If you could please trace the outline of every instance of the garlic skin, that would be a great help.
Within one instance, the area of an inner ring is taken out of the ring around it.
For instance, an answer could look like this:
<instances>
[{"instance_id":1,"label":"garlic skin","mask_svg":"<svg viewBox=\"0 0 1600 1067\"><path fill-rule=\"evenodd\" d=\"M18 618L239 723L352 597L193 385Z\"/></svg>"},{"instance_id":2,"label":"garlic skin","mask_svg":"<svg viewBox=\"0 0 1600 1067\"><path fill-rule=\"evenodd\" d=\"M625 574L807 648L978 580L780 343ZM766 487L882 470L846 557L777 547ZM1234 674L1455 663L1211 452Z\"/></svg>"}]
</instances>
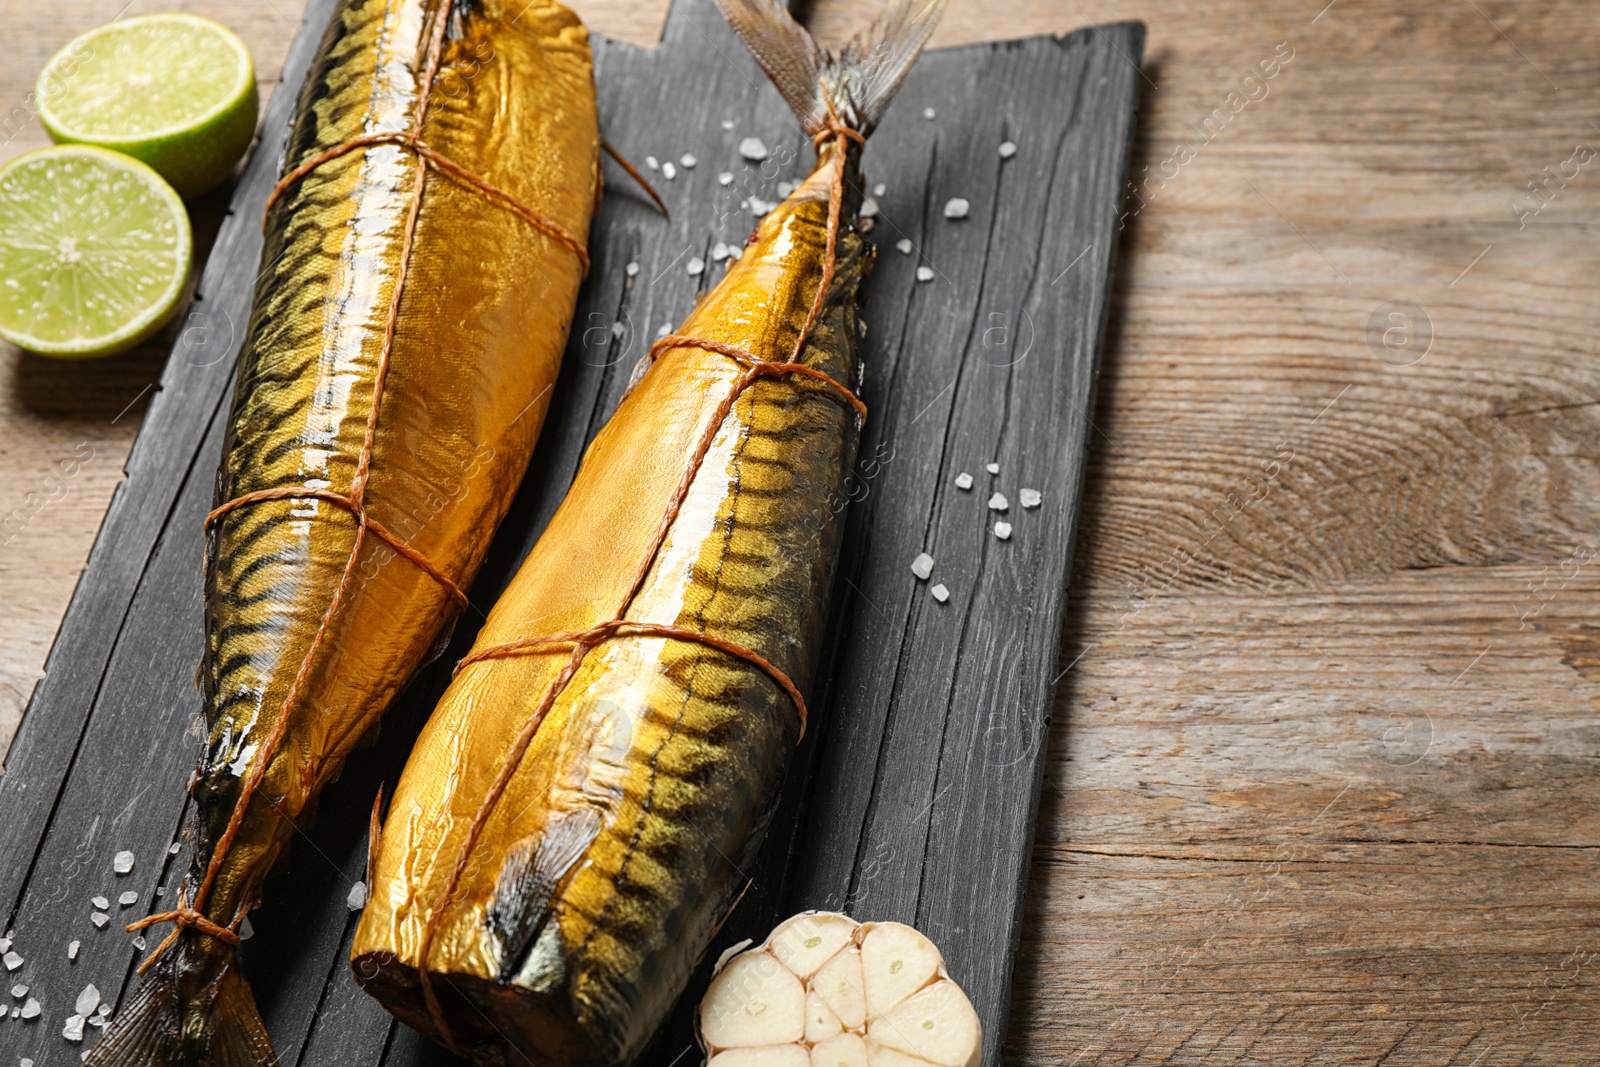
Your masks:
<instances>
[{"instance_id":1,"label":"garlic skin","mask_svg":"<svg viewBox=\"0 0 1600 1067\"><path fill-rule=\"evenodd\" d=\"M839 913L804 912L782 922L761 945L730 950L720 962L696 1017L697 1034L709 1067L981 1067L982 1025L965 993L949 976L938 948L921 932L900 923L860 923Z\"/></svg>"}]
</instances>

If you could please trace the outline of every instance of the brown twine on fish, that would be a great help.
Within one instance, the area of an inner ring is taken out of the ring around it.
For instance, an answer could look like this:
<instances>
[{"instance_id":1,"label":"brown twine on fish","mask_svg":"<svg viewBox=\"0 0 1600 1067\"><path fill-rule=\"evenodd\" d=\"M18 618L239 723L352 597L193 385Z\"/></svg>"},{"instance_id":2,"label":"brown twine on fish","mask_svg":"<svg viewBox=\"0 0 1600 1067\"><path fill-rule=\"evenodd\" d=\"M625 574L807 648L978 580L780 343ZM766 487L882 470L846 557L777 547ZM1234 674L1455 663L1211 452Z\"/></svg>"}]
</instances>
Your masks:
<instances>
[{"instance_id":1,"label":"brown twine on fish","mask_svg":"<svg viewBox=\"0 0 1600 1067\"><path fill-rule=\"evenodd\" d=\"M828 124L814 139L819 145L831 137L838 147L830 189L827 235L823 276L789 362L769 362L721 342L670 334L652 347L646 358L653 361L669 339L675 343L666 347L693 347L729 357L747 368L714 412L652 538L651 545L613 618L592 628L494 646L469 654L456 669L486 659L545 650L542 644L572 645L570 654L514 740L472 822L448 876L441 898L429 912L419 941L417 970L428 1012L448 1044L454 1049L428 972L428 957L443 914L452 904L479 837L547 715L591 650L626 628L638 627L638 634L664 636L705 644L759 665L793 700L804 734L806 709L798 690L782 672L754 652L701 632L658 624L626 621L623 617L643 587L718 432L741 395L762 378L795 375L819 379L864 420L867 409L855 394L823 372L797 362L819 319L835 274L845 178L845 157L849 141L864 145L865 137L840 121L830 102Z\"/></svg>"},{"instance_id":2,"label":"brown twine on fish","mask_svg":"<svg viewBox=\"0 0 1600 1067\"><path fill-rule=\"evenodd\" d=\"M419 127L412 132L393 132L363 135L334 146L302 163L284 175L268 195L263 214L263 233L272 209L285 192L301 179L324 164L357 149L384 144L391 144L410 149L418 154L420 167L424 169L431 164L467 185L506 204L513 212L573 252L578 258L586 276L589 268L589 257L583 243L561 225L485 179L441 154L421 140Z\"/></svg>"},{"instance_id":3,"label":"brown twine on fish","mask_svg":"<svg viewBox=\"0 0 1600 1067\"><path fill-rule=\"evenodd\" d=\"M246 812L287 730L290 710L301 694L333 619L343 601L369 530L415 562L425 560L366 514L364 502L383 395L395 337L401 299L405 289L428 166L419 166L414 180L382 346L379 353L365 435L348 497L319 490L279 488L246 494L217 508L207 518L207 524L238 506L261 500L311 496L349 507L358 520L353 544L339 583L281 705L280 713L243 783L225 830L214 848L192 904L184 905L184 890L180 890L180 908L146 918L126 927L130 932L162 922L172 922L175 928L139 966L142 975L174 944L185 929L192 929L232 945L240 940L232 926L224 927L205 915L203 909L224 860L240 830ZM447 23L448 5L440 5L435 14L424 75L420 84L413 136L420 135L441 57L443 38ZM443 577L436 567L424 565L430 576ZM450 581L446 587L460 597L460 590Z\"/></svg>"}]
</instances>

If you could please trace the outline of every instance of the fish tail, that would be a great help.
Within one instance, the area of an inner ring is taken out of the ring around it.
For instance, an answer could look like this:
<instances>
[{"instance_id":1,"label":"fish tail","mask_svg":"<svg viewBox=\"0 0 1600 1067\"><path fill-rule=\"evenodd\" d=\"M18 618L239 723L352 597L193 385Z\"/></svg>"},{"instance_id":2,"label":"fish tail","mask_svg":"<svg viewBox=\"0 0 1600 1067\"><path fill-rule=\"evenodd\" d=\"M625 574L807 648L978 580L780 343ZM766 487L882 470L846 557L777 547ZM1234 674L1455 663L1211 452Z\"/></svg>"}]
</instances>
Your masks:
<instances>
[{"instance_id":1,"label":"fish tail","mask_svg":"<svg viewBox=\"0 0 1600 1067\"><path fill-rule=\"evenodd\" d=\"M857 36L835 54L820 47L805 28L774 0L716 0L718 8L753 54L812 137L829 128L831 115L864 137L876 126L937 24L948 0L892 0L865 33Z\"/></svg>"},{"instance_id":2,"label":"fish tail","mask_svg":"<svg viewBox=\"0 0 1600 1067\"><path fill-rule=\"evenodd\" d=\"M129 1002L108 1025L102 1038L83 1059L89 1067L279 1067L247 981L240 975L230 952L217 978L204 984L195 997L185 998L180 977L181 953L174 953L161 961L145 978Z\"/></svg>"}]
</instances>

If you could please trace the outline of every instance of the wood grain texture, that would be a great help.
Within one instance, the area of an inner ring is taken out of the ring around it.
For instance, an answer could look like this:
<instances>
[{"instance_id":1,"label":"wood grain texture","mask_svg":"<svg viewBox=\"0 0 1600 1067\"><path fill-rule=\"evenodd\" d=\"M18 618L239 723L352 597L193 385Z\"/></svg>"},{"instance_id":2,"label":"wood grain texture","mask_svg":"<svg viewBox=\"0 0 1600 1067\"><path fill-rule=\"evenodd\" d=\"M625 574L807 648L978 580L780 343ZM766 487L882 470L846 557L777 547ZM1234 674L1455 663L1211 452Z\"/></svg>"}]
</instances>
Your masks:
<instances>
[{"instance_id":1,"label":"wood grain texture","mask_svg":"<svg viewBox=\"0 0 1600 1067\"><path fill-rule=\"evenodd\" d=\"M1143 27L1129 25L927 55L863 162L876 193L880 264L865 287L868 436L855 475L834 632L842 636L831 669L812 687L812 727L767 851L747 875L755 884L709 954L803 906L849 906L863 917L915 921L936 936L985 1020L991 1060L1004 1034L1038 783L1046 724L1112 267L1137 89ZM40 1067L76 1054L57 1025L80 983L93 981L111 1003L123 999L143 945L118 927L168 903L184 864L182 783L196 758L201 614L195 564L223 427L221 415L260 252L260 204L277 174L292 101L288 91L271 99L259 149L240 181L193 305L209 331L181 334L0 783L0 897L24 963L15 975L45 1007L43 1022L5 1030ZM678 322L719 272L685 266L749 235L758 199L770 202L812 165L809 140L707 0L679 0L656 50L597 40L596 71L606 135L635 157L698 158L660 185L674 215L669 225L615 175L590 240L592 267L540 448L473 592L474 606L447 652L386 718L376 751L357 756L272 882L241 956L281 1058L290 1063L434 1063L444 1054L401 1028L355 986L346 962L355 919L345 903L364 861L368 797L396 777L455 660L564 495L585 446L614 406L658 329ZM335 0L312 0L283 71L284 87L297 85ZM694 992L645 1062L683 1055ZM945 606L908 569L923 548L939 554L934 577L952 592ZM105 930L87 925L91 897L135 895ZM996 487L1011 494L1012 540L996 539L987 495ZM765 163L744 163L736 147L754 133L774 150ZM124 848L140 858L132 874L111 875L109 855ZM958 195L972 202L969 218L946 219L944 205ZM1042 506L1023 508L1021 486L1042 490ZM971 469L979 487L958 489L955 472ZM1009 162L997 150L1011 136L1022 148ZM62 951L69 936L84 942L72 962Z\"/></svg>"},{"instance_id":2,"label":"wood grain texture","mask_svg":"<svg viewBox=\"0 0 1600 1067\"><path fill-rule=\"evenodd\" d=\"M1511 206L1581 143L1596 148L1597 26L1590 5L1338 0L954 0L934 43L952 45L1142 18L1150 30L1132 177L1160 176L1179 143L1202 148L1131 217L1123 237L1081 529L1032 869L1007 1064L1284 1064L1434 1067L1589 1064L1600 1021L1594 882L1600 851L1593 734L1600 655L1594 634L1596 518L1595 224L1600 215L1600 174L1587 166L1520 230ZM36 519L33 548L0 550L0 652L21 695L31 686L117 475L139 407L111 428L103 481ZM141 375L112 364L49 371L49 400L18 371L0 370L6 510L78 443L83 410L106 422L160 370L154 357ZM1373 310L1398 299L1427 306L1436 340L1420 363L1398 368L1375 358L1364 333ZM44 6L0 0L19 54L42 58L72 35L54 21L91 0ZM1297 57L1211 138L1193 132L1283 40ZM300 14L298 0L234 6L266 73L259 28ZM809 22L836 42L875 6L816 0ZM1261 479L1283 441L1296 449L1285 475ZM32 71L0 64L9 102ZM84 27L116 13L96 0ZM352 1024L338 1013L315 1039Z\"/></svg>"}]
</instances>

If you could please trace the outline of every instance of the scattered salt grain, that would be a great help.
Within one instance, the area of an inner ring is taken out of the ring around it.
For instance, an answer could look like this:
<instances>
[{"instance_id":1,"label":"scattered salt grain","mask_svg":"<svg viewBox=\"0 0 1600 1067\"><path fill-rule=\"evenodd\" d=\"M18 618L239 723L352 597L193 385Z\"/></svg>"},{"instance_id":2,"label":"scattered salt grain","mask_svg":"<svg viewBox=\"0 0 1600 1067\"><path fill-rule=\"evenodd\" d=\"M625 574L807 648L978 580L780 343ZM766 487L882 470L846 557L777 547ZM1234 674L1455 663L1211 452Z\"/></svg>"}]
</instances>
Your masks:
<instances>
[{"instance_id":1,"label":"scattered salt grain","mask_svg":"<svg viewBox=\"0 0 1600 1067\"><path fill-rule=\"evenodd\" d=\"M914 575L919 579L925 580L930 577L934 561L932 557L926 553L920 553L912 562L910 568Z\"/></svg>"},{"instance_id":2,"label":"scattered salt grain","mask_svg":"<svg viewBox=\"0 0 1600 1067\"><path fill-rule=\"evenodd\" d=\"M966 218L970 210L970 203L966 198L951 198L944 206L943 211L944 218L952 220Z\"/></svg>"},{"instance_id":3,"label":"scattered salt grain","mask_svg":"<svg viewBox=\"0 0 1600 1067\"><path fill-rule=\"evenodd\" d=\"M664 323L657 331L657 336L658 338L667 336L672 331L672 324L668 323Z\"/></svg>"},{"instance_id":4,"label":"scattered salt grain","mask_svg":"<svg viewBox=\"0 0 1600 1067\"><path fill-rule=\"evenodd\" d=\"M13 986L11 990L11 995L15 998L19 999L26 996L29 990L29 986L20 983Z\"/></svg>"},{"instance_id":5,"label":"scattered salt grain","mask_svg":"<svg viewBox=\"0 0 1600 1067\"><path fill-rule=\"evenodd\" d=\"M935 600L942 604L948 601L949 597L949 590L941 583L933 586L929 591Z\"/></svg>"},{"instance_id":6,"label":"scattered salt grain","mask_svg":"<svg viewBox=\"0 0 1600 1067\"><path fill-rule=\"evenodd\" d=\"M1009 159L1015 156L1017 152L1017 147L1015 143L1008 140L1001 143L999 147L999 154L1002 159Z\"/></svg>"},{"instance_id":7,"label":"scattered salt grain","mask_svg":"<svg viewBox=\"0 0 1600 1067\"><path fill-rule=\"evenodd\" d=\"M112 1006L110 1001L102 1000L95 1013L96 1016L103 1019L110 1014Z\"/></svg>"},{"instance_id":8,"label":"scattered salt grain","mask_svg":"<svg viewBox=\"0 0 1600 1067\"><path fill-rule=\"evenodd\" d=\"M1003 521L999 521L994 524L993 531L997 538L1003 540L1009 540L1012 533L1012 525Z\"/></svg>"},{"instance_id":9,"label":"scattered salt grain","mask_svg":"<svg viewBox=\"0 0 1600 1067\"><path fill-rule=\"evenodd\" d=\"M658 170L660 166L659 161L652 155L648 155L645 159L646 166L651 170Z\"/></svg>"},{"instance_id":10,"label":"scattered salt grain","mask_svg":"<svg viewBox=\"0 0 1600 1067\"><path fill-rule=\"evenodd\" d=\"M998 475L1000 471L999 463L995 462L986 464L985 468L988 473L992 475Z\"/></svg>"},{"instance_id":11,"label":"scattered salt grain","mask_svg":"<svg viewBox=\"0 0 1600 1067\"><path fill-rule=\"evenodd\" d=\"M962 472L957 475L955 482L956 486L962 490L970 490L973 485L973 478L968 472Z\"/></svg>"},{"instance_id":12,"label":"scattered salt grain","mask_svg":"<svg viewBox=\"0 0 1600 1067\"><path fill-rule=\"evenodd\" d=\"M75 1003L75 1010L80 1015L87 1016L93 1013L101 1002L101 995L96 986L90 983L79 994Z\"/></svg>"},{"instance_id":13,"label":"scattered salt grain","mask_svg":"<svg viewBox=\"0 0 1600 1067\"><path fill-rule=\"evenodd\" d=\"M618 321L613 323L610 331L613 338L619 340L623 338L626 332L626 328L623 322Z\"/></svg>"},{"instance_id":14,"label":"scattered salt grain","mask_svg":"<svg viewBox=\"0 0 1600 1067\"><path fill-rule=\"evenodd\" d=\"M754 162L764 161L770 154L766 145L758 137L745 137L738 146L738 152L742 158Z\"/></svg>"},{"instance_id":15,"label":"scattered salt grain","mask_svg":"<svg viewBox=\"0 0 1600 1067\"><path fill-rule=\"evenodd\" d=\"M69 943L66 953L69 960L76 960L81 941L74 940Z\"/></svg>"},{"instance_id":16,"label":"scattered salt grain","mask_svg":"<svg viewBox=\"0 0 1600 1067\"><path fill-rule=\"evenodd\" d=\"M171 844L168 851L169 855L177 855L181 849L181 843L176 841Z\"/></svg>"},{"instance_id":17,"label":"scattered salt grain","mask_svg":"<svg viewBox=\"0 0 1600 1067\"><path fill-rule=\"evenodd\" d=\"M916 279L920 282L932 281L935 275L933 270L929 267L925 266L918 266L915 273Z\"/></svg>"},{"instance_id":18,"label":"scattered salt grain","mask_svg":"<svg viewBox=\"0 0 1600 1067\"><path fill-rule=\"evenodd\" d=\"M104 1016L96 1015L91 1017L87 1020L88 1024L97 1028L102 1028L107 1024L107 1020Z\"/></svg>"},{"instance_id":19,"label":"scattered salt grain","mask_svg":"<svg viewBox=\"0 0 1600 1067\"><path fill-rule=\"evenodd\" d=\"M91 922L98 928L103 928L109 920L109 916L102 912L97 911L91 914Z\"/></svg>"},{"instance_id":20,"label":"scattered salt grain","mask_svg":"<svg viewBox=\"0 0 1600 1067\"><path fill-rule=\"evenodd\" d=\"M922 115L926 120L932 120L937 116L934 108L928 107L923 110Z\"/></svg>"},{"instance_id":21,"label":"scattered salt grain","mask_svg":"<svg viewBox=\"0 0 1600 1067\"><path fill-rule=\"evenodd\" d=\"M639 273L640 265L637 261L630 261L625 267L625 275L630 278L634 277Z\"/></svg>"},{"instance_id":22,"label":"scattered salt grain","mask_svg":"<svg viewBox=\"0 0 1600 1067\"><path fill-rule=\"evenodd\" d=\"M753 215L760 217L768 213L778 205L774 202L766 201L756 197L751 197L749 201L749 207Z\"/></svg>"},{"instance_id":23,"label":"scattered salt grain","mask_svg":"<svg viewBox=\"0 0 1600 1067\"><path fill-rule=\"evenodd\" d=\"M119 905L125 907L130 906L138 902L138 893L134 891L128 891L121 894L118 899Z\"/></svg>"},{"instance_id":24,"label":"scattered salt grain","mask_svg":"<svg viewBox=\"0 0 1600 1067\"><path fill-rule=\"evenodd\" d=\"M719 185L726 186L731 184L734 179L734 175L730 172L720 172L717 178Z\"/></svg>"},{"instance_id":25,"label":"scattered salt grain","mask_svg":"<svg viewBox=\"0 0 1600 1067\"><path fill-rule=\"evenodd\" d=\"M713 247L711 254L712 261L721 262L731 257L734 253L734 249L727 244L719 241Z\"/></svg>"},{"instance_id":26,"label":"scattered salt grain","mask_svg":"<svg viewBox=\"0 0 1600 1067\"><path fill-rule=\"evenodd\" d=\"M126 875L133 870L135 863L135 857L133 852L124 850L117 853L114 858L113 865L114 872L119 875Z\"/></svg>"},{"instance_id":27,"label":"scattered salt grain","mask_svg":"<svg viewBox=\"0 0 1600 1067\"><path fill-rule=\"evenodd\" d=\"M3 961L5 966L8 971L13 971L21 967L25 959L14 951L9 951L3 957Z\"/></svg>"},{"instance_id":28,"label":"scattered salt grain","mask_svg":"<svg viewBox=\"0 0 1600 1067\"><path fill-rule=\"evenodd\" d=\"M872 193L876 197L881 197L885 195L886 191L886 185L883 183L879 183L873 187Z\"/></svg>"},{"instance_id":29,"label":"scattered salt grain","mask_svg":"<svg viewBox=\"0 0 1600 1067\"><path fill-rule=\"evenodd\" d=\"M12 940L10 936L0 937L0 954L10 949Z\"/></svg>"},{"instance_id":30,"label":"scattered salt grain","mask_svg":"<svg viewBox=\"0 0 1600 1067\"><path fill-rule=\"evenodd\" d=\"M42 1009L38 1001L34 998L30 997L20 1010L20 1017L24 1019L29 1019L37 1017L41 1014Z\"/></svg>"},{"instance_id":31,"label":"scattered salt grain","mask_svg":"<svg viewBox=\"0 0 1600 1067\"><path fill-rule=\"evenodd\" d=\"M1019 497L1022 507L1028 509L1038 507L1042 501L1042 495L1039 490L1028 488L1019 489Z\"/></svg>"},{"instance_id":32,"label":"scattered salt grain","mask_svg":"<svg viewBox=\"0 0 1600 1067\"><path fill-rule=\"evenodd\" d=\"M131 943L136 950L142 952L147 946L145 938L141 935L133 938Z\"/></svg>"},{"instance_id":33,"label":"scattered salt grain","mask_svg":"<svg viewBox=\"0 0 1600 1067\"><path fill-rule=\"evenodd\" d=\"M92 897L90 902L96 909L104 911L109 910L110 906L109 900L103 896Z\"/></svg>"},{"instance_id":34,"label":"scattered salt grain","mask_svg":"<svg viewBox=\"0 0 1600 1067\"><path fill-rule=\"evenodd\" d=\"M677 171L675 166L671 161L662 164L661 171L666 180L670 181L675 179Z\"/></svg>"},{"instance_id":35,"label":"scattered salt grain","mask_svg":"<svg viewBox=\"0 0 1600 1067\"><path fill-rule=\"evenodd\" d=\"M778 182L777 188L777 192L780 197L786 198L796 191L800 186L800 182L789 180Z\"/></svg>"},{"instance_id":36,"label":"scattered salt grain","mask_svg":"<svg viewBox=\"0 0 1600 1067\"><path fill-rule=\"evenodd\" d=\"M735 125L733 121L729 119L725 119L721 121L721 128L725 131L732 131Z\"/></svg>"},{"instance_id":37,"label":"scattered salt grain","mask_svg":"<svg viewBox=\"0 0 1600 1067\"><path fill-rule=\"evenodd\" d=\"M85 1020L83 1015L75 1014L67 1018L61 1035L69 1041L81 1042L83 1038Z\"/></svg>"},{"instance_id":38,"label":"scattered salt grain","mask_svg":"<svg viewBox=\"0 0 1600 1067\"><path fill-rule=\"evenodd\" d=\"M866 197L863 202L860 209L860 214L861 218L866 219L874 218L879 213L879 206L876 200L871 197Z\"/></svg>"},{"instance_id":39,"label":"scattered salt grain","mask_svg":"<svg viewBox=\"0 0 1600 1067\"><path fill-rule=\"evenodd\" d=\"M19 1067L34 1067L34 1061L29 1058L23 1058L20 1062Z\"/></svg>"},{"instance_id":40,"label":"scattered salt grain","mask_svg":"<svg viewBox=\"0 0 1600 1067\"><path fill-rule=\"evenodd\" d=\"M680 157L680 164L685 169L694 169L698 162L697 157L687 153Z\"/></svg>"},{"instance_id":41,"label":"scattered salt grain","mask_svg":"<svg viewBox=\"0 0 1600 1067\"><path fill-rule=\"evenodd\" d=\"M241 919L238 935L241 941L250 939L254 935L253 927L247 916Z\"/></svg>"},{"instance_id":42,"label":"scattered salt grain","mask_svg":"<svg viewBox=\"0 0 1600 1067\"><path fill-rule=\"evenodd\" d=\"M699 276L704 272L706 264L704 259L697 256L690 258L686 265L686 271L691 276Z\"/></svg>"},{"instance_id":43,"label":"scattered salt grain","mask_svg":"<svg viewBox=\"0 0 1600 1067\"><path fill-rule=\"evenodd\" d=\"M988 507L992 510L1004 512L1010 507L1008 501L1004 494L996 492L988 499Z\"/></svg>"},{"instance_id":44,"label":"scattered salt grain","mask_svg":"<svg viewBox=\"0 0 1600 1067\"><path fill-rule=\"evenodd\" d=\"M913 250L912 242L909 239L903 238L895 243L895 248L903 254L909 255Z\"/></svg>"},{"instance_id":45,"label":"scattered salt grain","mask_svg":"<svg viewBox=\"0 0 1600 1067\"><path fill-rule=\"evenodd\" d=\"M347 896L347 907L352 911L359 911L366 905L368 897L368 886L363 882L356 882L352 886Z\"/></svg>"}]
</instances>

